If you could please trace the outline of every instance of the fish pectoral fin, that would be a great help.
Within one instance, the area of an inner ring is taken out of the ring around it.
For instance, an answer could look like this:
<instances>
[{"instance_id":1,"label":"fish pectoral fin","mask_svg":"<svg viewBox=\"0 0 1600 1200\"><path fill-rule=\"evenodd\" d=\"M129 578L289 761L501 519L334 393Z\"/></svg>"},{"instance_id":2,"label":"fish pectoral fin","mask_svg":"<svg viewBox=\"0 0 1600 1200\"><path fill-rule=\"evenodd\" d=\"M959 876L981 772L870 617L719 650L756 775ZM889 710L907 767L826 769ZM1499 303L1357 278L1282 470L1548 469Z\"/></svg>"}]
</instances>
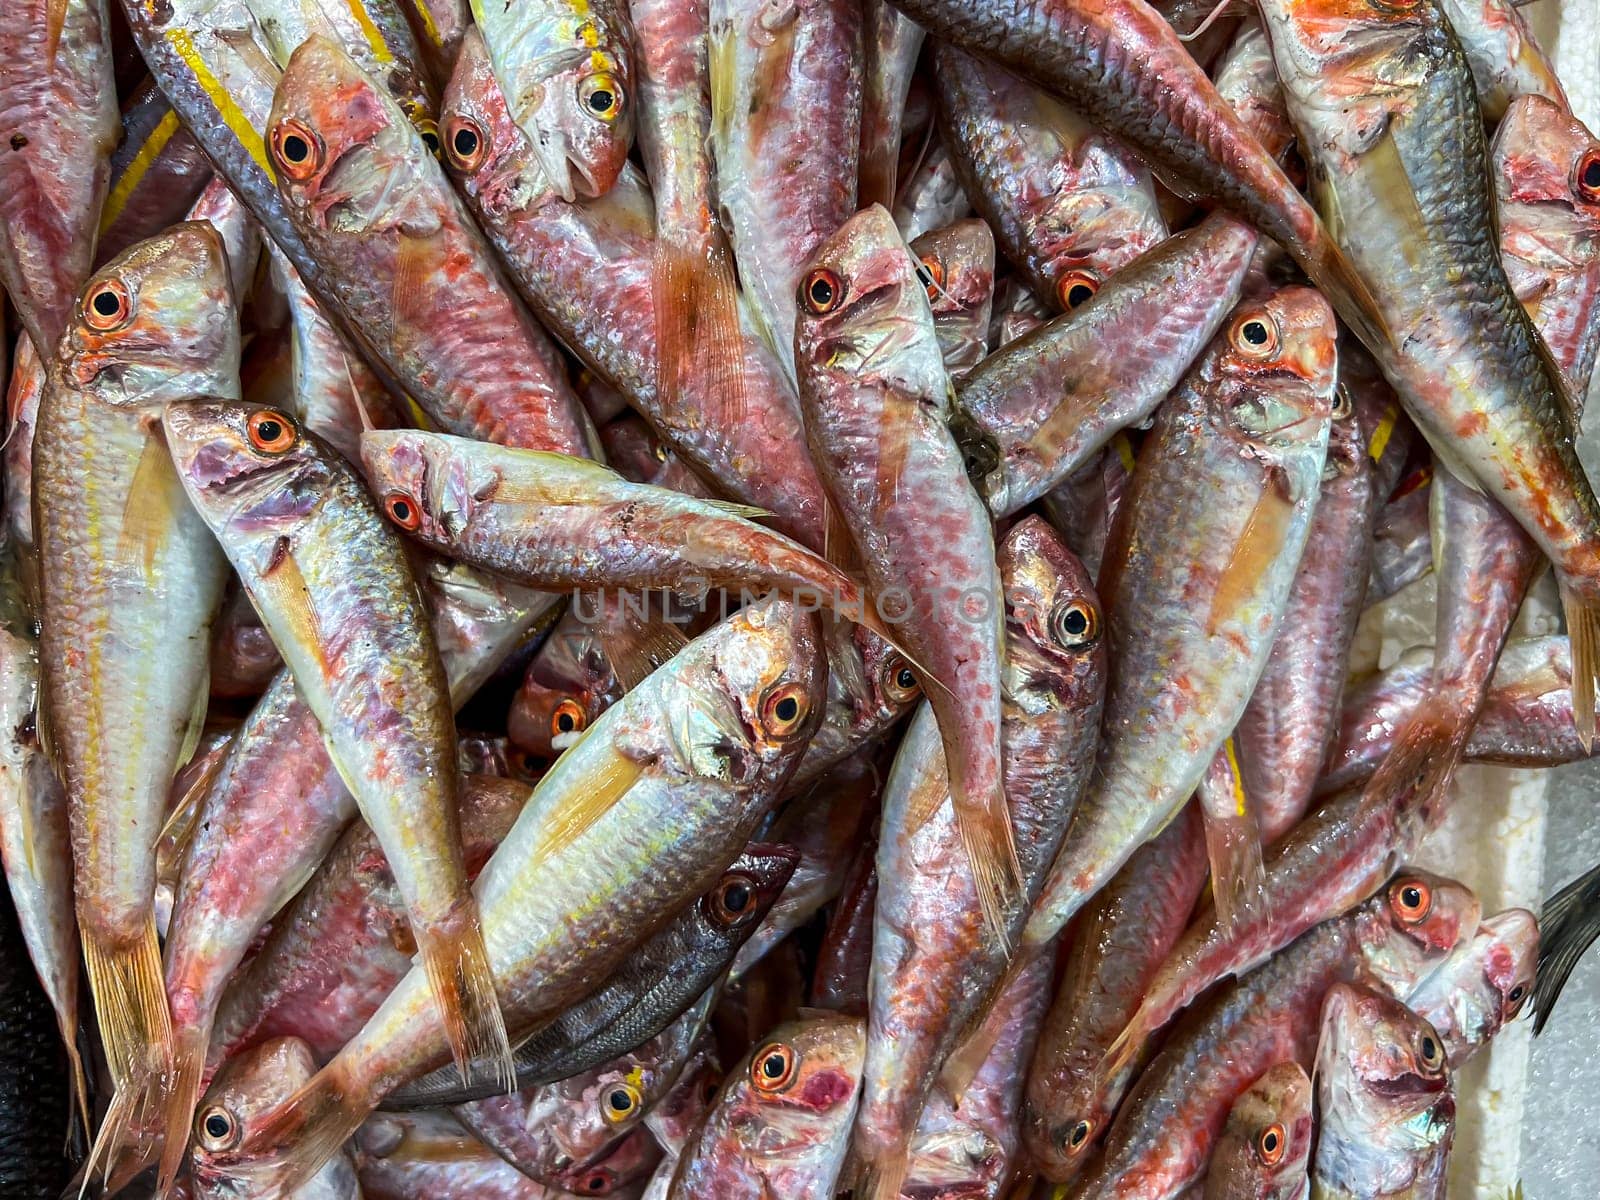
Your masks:
<instances>
[{"instance_id":1,"label":"fish pectoral fin","mask_svg":"<svg viewBox=\"0 0 1600 1200\"><path fill-rule=\"evenodd\" d=\"M119 564L136 569L151 587L157 582L157 562L160 551L176 531L177 517L189 504L165 446L155 436L147 436L125 499L115 557Z\"/></svg>"},{"instance_id":2,"label":"fish pectoral fin","mask_svg":"<svg viewBox=\"0 0 1600 1200\"><path fill-rule=\"evenodd\" d=\"M191 761L201 739L209 709L210 693L210 665L208 660L201 668L195 686L195 693L190 714L187 719L183 739L174 769L175 773ZM198 783L207 783L216 774L217 765L208 766Z\"/></svg>"},{"instance_id":3,"label":"fish pectoral fin","mask_svg":"<svg viewBox=\"0 0 1600 1200\"><path fill-rule=\"evenodd\" d=\"M271 561L261 573L259 587L296 644L312 651L321 667L325 670L324 644L309 587L295 558L292 545L287 538L280 538L275 545Z\"/></svg>"},{"instance_id":4,"label":"fish pectoral fin","mask_svg":"<svg viewBox=\"0 0 1600 1200\"><path fill-rule=\"evenodd\" d=\"M1395 117L1389 113L1381 131L1375 135L1361 155L1364 168L1369 172L1375 194L1389 198L1395 218L1391 226L1398 231L1416 231L1426 228L1428 222L1420 207L1414 186L1394 131ZM1412 267L1420 267L1432 251L1427 238L1400 236L1395 240ZM1336 241L1341 236L1335 232Z\"/></svg>"},{"instance_id":5,"label":"fish pectoral fin","mask_svg":"<svg viewBox=\"0 0 1600 1200\"><path fill-rule=\"evenodd\" d=\"M543 862L562 853L609 811L634 785L644 773L645 764L610 745L584 773L581 789L573 788L573 800L550 820L545 833L531 855L531 863ZM569 755L577 753L575 746L568 751Z\"/></svg>"},{"instance_id":6,"label":"fish pectoral fin","mask_svg":"<svg viewBox=\"0 0 1600 1200\"><path fill-rule=\"evenodd\" d=\"M630 691L688 644L689 639L677 625L662 619L641 615L623 613L614 618L609 616L597 629L598 638L614 673L625 692Z\"/></svg>"},{"instance_id":7,"label":"fish pectoral fin","mask_svg":"<svg viewBox=\"0 0 1600 1200\"><path fill-rule=\"evenodd\" d=\"M1282 553L1296 507L1293 501L1283 493L1274 480L1269 479L1252 511L1227 563L1216 580L1206 626L1207 635L1215 637L1224 625L1235 618L1240 610L1258 590L1259 581L1271 563Z\"/></svg>"}]
</instances>

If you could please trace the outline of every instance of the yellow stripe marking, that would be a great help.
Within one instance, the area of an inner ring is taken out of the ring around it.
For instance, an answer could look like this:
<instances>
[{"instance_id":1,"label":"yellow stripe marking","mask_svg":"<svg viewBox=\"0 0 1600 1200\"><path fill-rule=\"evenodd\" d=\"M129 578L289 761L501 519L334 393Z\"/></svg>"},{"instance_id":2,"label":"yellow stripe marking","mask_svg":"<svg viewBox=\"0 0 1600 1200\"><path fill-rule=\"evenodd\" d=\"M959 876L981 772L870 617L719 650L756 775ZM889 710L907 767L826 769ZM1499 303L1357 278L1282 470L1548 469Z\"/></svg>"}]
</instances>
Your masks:
<instances>
[{"instance_id":1,"label":"yellow stripe marking","mask_svg":"<svg viewBox=\"0 0 1600 1200\"><path fill-rule=\"evenodd\" d=\"M164 36L174 51L189 68L227 126L256 163L275 185L276 175L268 159L262 137L196 49L187 31L175 28Z\"/></svg>"},{"instance_id":2,"label":"yellow stripe marking","mask_svg":"<svg viewBox=\"0 0 1600 1200\"><path fill-rule=\"evenodd\" d=\"M156 160L164 150L180 126L177 114L168 109L112 188L104 204L99 230L103 237L121 216L128 202Z\"/></svg>"},{"instance_id":3,"label":"yellow stripe marking","mask_svg":"<svg viewBox=\"0 0 1600 1200\"><path fill-rule=\"evenodd\" d=\"M412 0L412 7L422 24L425 37L435 46L442 48L443 44L439 34L437 25L425 0Z\"/></svg>"},{"instance_id":4,"label":"yellow stripe marking","mask_svg":"<svg viewBox=\"0 0 1600 1200\"><path fill-rule=\"evenodd\" d=\"M1234 800L1236 816L1243 818L1246 814L1246 798L1236 753L1234 740L1231 736L1224 741L1224 751L1229 770L1231 788Z\"/></svg>"},{"instance_id":5,"label":"yellow stripe marking","mask_svg":"<svg viewBox=\"0 0 1600 1200\"><path fill-rule=\"evenodd\" d=\"M1399 414L1398 406L1392 401L1386 408L1373 435L1369 448L1369 456L1375 462L1380 460L1393 433Z\"/></svg>"},{"instance_id":6,"label":"yellow stripe marking","mask_svg":"<svg viewBox=\"0 0 1600 1200\"><path fill-rule=\"evenodd\" d=\"M396 61L394 56L376 25L362 0L347 0L348 8L362 30L364 36L375 57L379 62L390 63Z\"/></svg>"},{"instance_id":7,"label":"yellow stripe marking","mask_svg":"<svg viewBox=\"0 0 1600 1200\"><path fill-rule=\"evenodd\" d=\"M1126 436L1119 433L1113 440L1113 444L1125 470L1131 473L1135 466L1135 460L1130 441Z\"/></svg>"}]
</instances>

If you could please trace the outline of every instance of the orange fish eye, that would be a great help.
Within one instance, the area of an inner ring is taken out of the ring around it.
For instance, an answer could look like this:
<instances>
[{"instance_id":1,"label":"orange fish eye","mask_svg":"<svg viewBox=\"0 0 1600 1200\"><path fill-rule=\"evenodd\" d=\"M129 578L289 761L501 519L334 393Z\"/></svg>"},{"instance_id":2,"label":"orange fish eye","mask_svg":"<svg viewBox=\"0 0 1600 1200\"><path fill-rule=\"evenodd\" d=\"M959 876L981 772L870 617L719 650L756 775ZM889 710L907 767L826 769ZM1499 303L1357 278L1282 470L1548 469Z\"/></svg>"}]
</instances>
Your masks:
<instances>
[{"instance_id":1,"label":"orange fish eye","mask_svg":"<svg viewBox=\"0 0 1600 1200\"><path fill-rule=\"evenodd\" d=\"M1067 273L1058 282L1056 290L1058 302L1064 311L1072 311L1093 298L1099 290L1100 282L1094 275L1082 270L1075 270Z\"/></svg>"},{"instance_id":2,"label":"orange fish eye","mask_svg":"<svg viewBox=\"0 0 1600 1200\"><path fill-rule=\"evenodd\" d=\"M275 409L262 409L250 414L246 422L247 436L253 448L265 454L281 454L296 445L297 435L295 424L289 417Z\"/></svg>"},{"instance_id":3,"label":"orange fish eye","mask_svg":"<svg viewBox=\"0 0 1600 1200\"><path fill-rule=\"evenodd\" d=\"M624 102L624 93L619 81L610 73L602 71L585 77L578 85L578 95L580 104L589 115L607 123L614 122L621 114Z\"/></svg>"},{"instance_id":4,"label":"orange fish eye","mask_svg":"<svg viewBox=\"0 0 1600 1200\"><path fill-rule=\"evenodd\" d=\"M756 887L750 877L741 873L731 873L723 877L709 898L711 913L720 925L731 928L748 919L755 910L756 898Z\"/></svg>"},{"instance_id":5,"label":"orange fish eye","mask_svg":"<svg viewBox=\"0 0 1600 1200\"><path fill-rule=\"evenodd\" d=\"M920 683L909 663L902 657L897 655L890 658L883 669L882 682L886 695L893 703L900 704L910 703L920 692Z\"/></svg>"},{"instance_id":6,"label":"orange fish eye","mask_svg":"<svg viewBox=\"0 0 1600 1200\"><path fill-rule=\"evenodd\" d=\"M569 697L561 701L553 711L551 721L551 731L552 737L583 731L587 723L586 712L577 701Z\"/></svg>"},{"instance_id":7,"label":"orange fish eye","mask_svg":"<svg viewBox=\"0 0 1600 1200\"><path fill-rule=\"evenodd\" d=\"M1098 640L1099 632L1098 614L1092 606L1082 601L1070 601L1058 605L1051 615L1050 628L1052 637L1061 647L1070 651L1078 651L1090 647Z\"/></svg>"},{"instance_id":8,"label":"orange fish eye","mask_svg":"<svg viewBox=\"0 0 1600 1200\"><path fill-rule=\"evenodd\" d=\"M1407 878L1397 881L1391 888L1389 894L1390 903L1402 920L1413 924L1424 920L1431 910L1432 895L1430 886L1420 879Z\"/></svg>"},{"instance_id":9,"label":"orange fish eye","mask_svg":"<svg viewBox=\"0 0 1600 1200\"><path fill-rule=\"evenodd\" d=\"M936 300L944 287L946 276L943 264L935 255L922 256L916 272L919 281L923 283L930 302Z\"/></svg>"},{"instance_id":10,"label":"orange fish eye","mask_svg":"<svg viewBox=\"0 0 1600 1200\"><path fill-rule=\"evenodd\" d=\"M480 126L474 121L464 116L457 115L448 119L445 129L446 137L445 142L446 156L450 163L462 172L470 173L477 170L482 164L486 154L487 141Z\"/></svg>"},{"instance_id":11,"label":"orange fish eye","mask_svg":"<svg viewBox=\"0 0 1600 1200\"><path fill-rule=\"evenodd\" d=\"M1600 147L1590 147L1579 160L1575 173L1575 184L1578 195L1587 203L1600 203Z\"/></svg>"},{"instance_id":12,"label":"orange fish eye","mask_svg":"<svg viewBox=\"0 0 1600 1200\"><path fill-rule=\"evenodd\" d=\"M1258 1157L1262 1164L1268 1167L1276 1165L1283 1157L1286 1146L1286 1132L1282 1123L1273 1123L1262 1130L1256 1140L1255 1148Z\"/></svg>"},{"instance_id":13,"label":"orange fish eye","mask_svg":"<svg viewBox=\"0 0 1600 1200\"><path fill-rule=\"evenodd\" d=\"M230 1112L220 1105L211 1105L201 1112L197 1120L197 1139L206 1150L213 1152L226 1151L240 1142L241 1128Z\"/></svg>"},{"instance_id":14,"label":"orange fish eye","mask_svg":"<svg viewBox=\"0 0 1600 1200\"><path fill-rule=\"evenodd\" d=\"M108 279L88 293L83 304L83 314L85 322L90 328L100 332L109 332L125 326L132 319L132 299L126 287L119 279Z\"/></svg>"},{"instance_id":15,"label":"orange fish eye","mask_svg":"<svg viewBox=\"0 0 1600 1200\"><path fill-rule=\"evenodd\" d=\"M272 129L270 139L272 151L290 178L301 181L310 179L320 167L323 153L320 138L306 126L293 118L287 118Z\"/></svg>"},{"instance_id":16,"label":"orange fish eye","mask_svg":"<svg viewBox=\"0 0 1600 1200\"><path fill-rule=\"evenodd\" d=\"M752 1058L751 1073L752 1082L757 1091L769 1094L779 1092L793 1081L798 1067L798 1057L792 1047L782 1043L770 1043L757 1052Z\"/></svg>"},{"instance_id":17,"label":"orange fish eye","mask_svg":"<svg viewBox=\"0 0 1600 1200\"><path fill-rule=\"evenodd\" d=\"M573 1181L571 1185L576 1194L597 1196L608 1194L614 1186L614 1181L610 1172L600 1168L594 1168L587 1172L579 1179Z\"/></svg>"},{"instance_id":18,"label":"orange fish eye","mask_svg":"<svg viewBox=\"0 0 1600 1200\"><path fill-rule=\"evenodd\" d=\"M810 698L805 688L796 682L776 687L763 698L760 710L762 725L770 736L781 739L795 733L803 723L810 709Z\"/></svg>"},{"instance_id":19,"label":"orange fish eye","mask_svg":"<svg viewBox=\"0 0 1600 1200\"><path fill-rule=\"evenodd\" d=\"M409 532L415 532L420 526L422 517L420 507L410 495L403 491L396 490L390 492L384 497L383 506L386 513L395 524Z\"/></svg>"},{"instance_id":20,"label":"orange fish eye","mask_svg":"<svg viewBox=\"0 0 1600 1200\"><path fill-rule=\"evenodd\" d=\"M1244 356L1257 359L1266 359L1277 352L1281 339L1276 321L1268 314L1261 312L1250 312L1242 315L1235 320L1229 331L1229 341L1233 348Z\"/></svg>"},{"instance_id":21,"label":"orange fish eye","mask_svg":"<svg viewBox=\"0 0 1600 1200\"><path fill-rule=\"evenodd\" d=\"M836 308L843 299L844 289L842 282L836 273L826 268L817 268L808 273L802 283L800 295L801 302L812 312L819 315L829 312Z\"/></svg>"}]
</instances>

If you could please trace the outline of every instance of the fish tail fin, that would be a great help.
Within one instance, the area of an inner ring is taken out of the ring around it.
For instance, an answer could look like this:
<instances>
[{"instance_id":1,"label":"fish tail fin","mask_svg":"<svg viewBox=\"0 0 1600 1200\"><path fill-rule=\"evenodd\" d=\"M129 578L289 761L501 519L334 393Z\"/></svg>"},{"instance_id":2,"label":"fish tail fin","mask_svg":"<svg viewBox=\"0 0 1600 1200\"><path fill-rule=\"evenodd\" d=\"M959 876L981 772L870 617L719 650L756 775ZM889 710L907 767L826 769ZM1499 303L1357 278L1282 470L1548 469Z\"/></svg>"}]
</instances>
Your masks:
<instances>
[{"instance_id":1,"label":"fish tail fin","mask_svg":"<svg viewBox=\"0 0 1600 1200\"><path fill-rule=\"evenodd\" d=\"M1546 905L1540 929L1540 947L1534 994L1534 1031L1536 1035L1544 1028L1571 972L1581 957L1600 936L1600 865L1597 865L1556 893Z\"/></svg>"},{"instance_id":2,"label":"fish tail fin","mask_svg":"<svg viewBox=\"0 0 1600 1200\"><path fill-rule=\"evenodd\" d=\"M718 427L730 427L744 421L746 406L743 363L744 349L739 317L737 287L731 253L722 238L713 236L708 243L680 231L678 236L669 235L659 238L653 260L653 297L658 358L657 387L660 404L666 413L677 413L679 400L692 389L710 399L716 407Z\"/></svg>"},{"instance_id":3,"label":"fish tail fin","mask_svg":"<svg viewBox=\"0 0 1600 1200\"><path fill-rule=\"evenodd\" d=\"M83 957L116 1096L91 1150L90 1162L113 1163L131 1129L142 1128L153 1104L158 1103L172 1062L172 1034L155 924L151 916L137 940L119 945L106 942L91 925L81 928Z\"/></svg>"},{"instance_id":4,"label":"fish tail fin","mask_svg":"<svg viewBox=\"0 0 1600 1200\"><path fill-rule=\"evenodd\" d=\"M1580 740L1586 752L1591 750L1596 728L1596 680L1600 665L1600 601L1581 596L1563 579L1559 590L1568 631L1572 663L1571 685L1574 723Z\"/></svg>"},{"instance_id":5,"label":"fish tail fin","mask_svg":"<svg viewBox=\"0 0 1600 1200\"><path fill-rule=\"evenodd\" d=\"M444 922L428 926L417 940L433 998L440 1009L453 1058L464 1083L473 1082L474 1067L479 1061L492 1068L507 1092L516 1090L511 1051L493 980L475 901L468 900L454 908Z\"/></svg>"},{"instance_id":6,"label":"fish tail fin","mask_svg":"<svg viewBox=\"0 0 1600 1200\"><path fill-rule=\"evenodd\" d=\"M335 1157L369 1114L373 1107L353 1088L349 1086L337 1059L264 1117L257 1130L246 1135L251 1149L261 1148L261 1153L239 1168L239 1174L247 1178L271 1178L271 1195L292 1195Z\"/></svg>"},{"instance_id":7,"label":"fish tail fin","mask_svg":"<svg viewBox=\"0 0 1600 1200\"><path fill-rule=\"evenodd\" d=\"M1021 893L1021 870L1015 845L1009 810L1001 786L974 791L951 770L951 793L961 839L972 873L979 905L986 924L997 939L1008 943L1007 910Z\"/></svg>"},{"instance_id":8,"label":"fish tail fin","mask_svg":"<svg viewBox=\"0 0 1600 1200\"><path fill-rule=\"evenodd\" d=\"M1319 236L1306 244L1302 266L1341 317L1364 344L1375 348L1395 345L1395 337L1373 293L1343 250L1325 229L1319 229Z\"/></svg>"},{"instance_id":9,"label":"fish tail fin","mask_svg":"<svg viewBox=\"0 0 1600 1200\"><path fill-rule=\"evenodd\" d=\"M1448 710L1448 703L1437 692L1427 699L1395 736L1394 743L1366 786L1360 805L1365 812L1377 807L1394 806L1398 812L1420 816L1424 828L1432 828L1442 814L1444 796L1462 758L1473 721L1461 719L1461 713ZM1401 824L1416 829L1415 822L1408 819Z\"/></svg>"},{"instance_id":10,"label":"fish tail fin","mask_svg":"<svg viewBox=\"0 0 1600 1200\"><path fill-rule=\"evenodd\" d=\"M1258 919L1268 902L1259 830L1254 808L1244 786L1232 737L1228 738L1218 752L1199 789L1216 912L1223 932L1231 934L1235 925Z\"/></svg>"}]
</instances>

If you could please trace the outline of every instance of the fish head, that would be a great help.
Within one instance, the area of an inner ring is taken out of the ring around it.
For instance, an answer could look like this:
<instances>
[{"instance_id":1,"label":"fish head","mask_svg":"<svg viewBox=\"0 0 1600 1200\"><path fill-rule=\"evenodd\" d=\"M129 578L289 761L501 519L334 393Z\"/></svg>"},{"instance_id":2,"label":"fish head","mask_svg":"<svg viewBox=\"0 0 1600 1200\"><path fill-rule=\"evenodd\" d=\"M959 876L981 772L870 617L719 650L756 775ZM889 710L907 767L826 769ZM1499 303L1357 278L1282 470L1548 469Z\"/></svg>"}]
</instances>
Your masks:
<instances>
[{"instance_id":1,"label":"fish head","mask_svg":"<svg viewBox=\"0 0 1600 1200\"><path fill-rule=\"evenodd\" d=\"M1008 659L1005 691L1008 698L1031 709L1077 706L1098 695L1106 660L1101 605L1087 571L1051 526L1035 515L1015 525L999 546L998 561L1005 592Z\"/></svg>"},{"instance_id":2,"label":"fish head","mask_svg":"<svg viewBox=\"0 0 1600 1200\"><path fill-rule=\"evenodd\" d=\"M1262 0L1261 9L1280 75L1287 91L1323 109L1337 109L1339 104L1384 95L1414 79L1428 65L1408 51L1412 43L1436 28L1440 19L1433 0Z\"/></svg>"},{"instance_id":3,"label":"fish head","mask_svg":"<svg viewBox=\"0 0 1600 1200\"><path fill-rule=\"evenodd\" d=\"M514 699L508 719L508 729L514 741L532 755L550 758L561 752L622 695L622 689L606 655L598 631L569 611L537 652Z\"/></svg>"},{"instance_id":4,"label":"fish head","mask_svg":"<svg viewBox=\"0 0 1600 1200\"><path fill-rule=\"evenodd\" d=\"M1362 424L1357 418L1355 410L1356 402L1352 395L1341 383L1335 390L1332 401L1332 420L1330 424L1327 454L1323 475L1325 483L1357 479L1370 471L1371 466Z\"/></svg>"},{"instance_id":5,"label":"fish head","mask_svg":"<svg viewBox=\"0 0 1600 1200\"><path fill-rule=\"evenodd\" d=\"M309 1046L298 1038L284 1037L264 1041L224 1063L217 1073L195 1113L190 1151L191 1170L196 1200L241 1200L260 1195L256 1184L237 1175L227 1165L251 1129L257 1128L270 1112L288 1100L317 1073L317 1064ZM307 1183L293 1193L296 1200L352 1200L359 1195L354 1169L346 1154L340 1152Z\"/></svg>"},{"instance_id":6,"label":"fish head","mask_svg":"<svg viewBox=\"0 0 1600 1200\"><path fill-rule=\"evenodd\" d=\"M729 1076L717 1101L748 1153L759 1158L790 1156L828 1138L840 1125L848 1125L861 1084L866 1044L865 1023L858 1018L831 1013L779 1026Z\"/></svg>"},{"instance_id":7,"label":"fish head","mask_svg":"<svg viewBox=\"0 0 1600 1200\"><path fill-rule=\"evenodd\" d=\"M1539 955L1539 930L1537 918L1526 909L1513 908L1486 919L1479 930L1479 937L1488 937L1483 957L1482 980L1489 994L1493 997L1497 1028L1503 1027L1518 1016L1532 992Z\"/></svg>"},{"instance_id":8,"label":"fish head","mask_svg":"<svg viewBox=\"0 0 1600 1200\"><path fill-rule=\"evenodd\" d=\"M659 1043L653 1038L638 1049L590 1071L502 1099L522 1119L523 1131L512 1136L536 1146L542 1174L564 1191L589 1196L613 1195L647 1169L660 1155L648 1133L638 1126L659 1082L661 1064L653 1057Z\"/></svg>"},{"instance_id":9,"label":"fish head","mask_svg":"<svg viewBox=\"0 0 1600 1200\"><path fill-rule=\"evenodd\" d=\"M728 955L743 942L760 922L789 881L800 861L800 852L791 845L752 843L700 899L697 911L700 919L693 926L691 948L720 958Z\"/></svg>"},{"instance_id":10,"label":"fish head","mask_svg":"<svg viewBox=\"0 0 1600 1200\"><path fill-rule=\"evenodd\" d=\"M812 373L843 374L857 386L880 386L936 404L947 412L951 389L936 336L925 284L917 275L921 265L902 239L888 211L878 204L859 212L823 243L799 281L796 335L796 359L812 364Z\"/></svg>"},{"instance_id":11,"label":"fish head","mask_svg":"<svg viewBox=\"0 0 1600 1200\"><path fill-rule=\"evenodd\" d=\"M924 234L912 241L910 248L919 261L918 278L923 282L935 323L945 347L944 359L951 368L973 367L987 352L988 321L994 292L996 251L993 235L986 221L970 218Z\"/></svg>"},{"instance_id":12,"label":"fish head","mask_svg":"<svg viewBox=\"0 0 1600 1200\"><path fill-rule=\"evenodd\" d=\"M279 83L267 126L267 149L285 201L307 225L323 233L359 238L391 233L423 239L437 231L438 218L413 200L418 173L438 169L426 142L395 101L334 41L315 35L296 48Z\"/></svg>"},{"instance_id":13,"label":"fish head","mask_svg":"<svg viewBox=\"0 0 1600 1200\"><path fill-rule=\"evenodd\" d=\"M555 1194L571 1194L581 1196L637 1197L641 1191L641 1183L662 1159L662 1151L648 1132L641 1128L634 1128L625 1135L610 1142L592 1162L551 1173L551 1181L555 1186Z\"/></svg>"},{"instance_id":14,"label":"fish head","mask_svg":"<svg viewBox=\"0 0 1600 1200\"><path fill-rule=\"evenodd\" d=\"M1227 1180L1225 1195L1253 1200L1267 1200L1295 1194L1287 1188L1296 1179L1304 1181L1313 1139L1313 1087L1303 1068L1296 1062L1282 1062L1269 1069L1235 1101L1213 1155L1209 1173L1218 1181Z\"/></svg>"},{"instance_id":15,"label":"fish head","mask_svg":"<svg viewBox=\"0 0 1600 1200\"><path fill-rule=\"evenodd\" d=\"M1337 329L1332 309L1317 291L1306 287L1286 287L1263 298L1248 300L1238 308L1210 348L1200 371L1216 382L1208 391L1214 399L1216 418L1226 434L1253 453L1273 461L1325 443L1337 382Z\"/></svg>"},{"instance_id":16,"label":"fish head","mask_svg":"<svg viewBox=\"0 0 1600 1200\"><path fill-rule=\"evenodd\" d=\"M1445 1044L1431 1025L1392 997L1366 988L1339 983L1330 988L1324 1000L1315 1069L1323 1109L1338 1108L1342 1120L1355 1122L1386 1140L1399 1135L1426 1143L1447 1135L1455 1114Z\"/></svg>"},{"instance_id":17,"label":"fish head","mask_svg":"<svg viewBox=\"0 0 1600 1200\"><path fill-rule=\"evenodd\" d=\"M198 395L237 397L240 393L240 330L223 240L208 222L184 222L133 246L92 275L58 348L58 369L69 384L93 392L116 406L144 407Z\"/></svg>"},{"instance_id":18,"label":"fish head","mask_svg":"<svg viewBox=\"0 0 1600 1200\"><path fill-rule=\"evenodd\" d=\"M528 138L517 126L494 74L488 50L479 28L472 26L462 40L454 72L441 102L441 138L445 162L467 193L491 212L518 211L558 188L549 179Z\"/></svg>"},{"instance_id":19,"label":"fish head","mask_svg":"<svg viewBox=\"0 0 1600 1200\"><path fill-rule=\"evenodd\" d=\"M239 402L195 401L170 404L163 414L163 428L169 451L188 495L213 528L264 554L277 554L281 538L319 505L337 471L337 453L280 409Z\"/></svg>"},{"instance_id":20,"label":"fish head","mask_svg":"<svg viewBox=\"0 0 1600 1200\"><path fill-rule=\"evenodd\" d=\"M813 779L905 714L921 696L921 685L909 661L885 641L856 623L837 621L828 623L824 629L828 662L827 697L822 721L798 771L796 782Z\"/></svg>"},{"instance_id":21,"label":"fish head","mask_svg":"<svg viewBox=\"0 0 1600 1200\"><path fill-rule=\"evenodd\" d=\"M390 520L415 539L446 553L467 528L482 504L498 490L502 479L497 446L419 430L365 430L361 438L362 464L371 490Z\"/></svg>"},{"instance_id":22,"label":"fish head","mask_svg":"<svg viewBox=\"0 0 1600 1200\"><path fill-rule=\"evenodd\" d=\"M1477 930L1482 909L1474 892L1460 883L1417 870L1407 868L1394 877L1383 891L1368 904L1373 921L1362 937L1362 955L1365 967L1396 994L1407 994Z\"/></svg>"}]
</instances>

